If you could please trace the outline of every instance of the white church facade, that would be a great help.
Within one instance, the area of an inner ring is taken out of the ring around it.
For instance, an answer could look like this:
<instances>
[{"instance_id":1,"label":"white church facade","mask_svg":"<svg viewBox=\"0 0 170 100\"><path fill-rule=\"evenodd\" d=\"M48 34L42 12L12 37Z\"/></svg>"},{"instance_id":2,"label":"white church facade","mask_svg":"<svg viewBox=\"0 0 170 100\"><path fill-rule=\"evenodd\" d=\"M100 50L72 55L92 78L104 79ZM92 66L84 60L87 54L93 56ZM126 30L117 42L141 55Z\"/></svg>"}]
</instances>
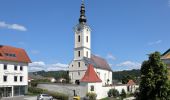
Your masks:
<instances>
[{"instance_id":1,"label":"white church facade","mask_svg":"<svg viewBox=\"0 0 170 100\"><path fill-rule=\"evenodd\" d=\"M71 80L71 83L75 84L79 84L81 86L86 87L81 91L86 91L82 93L87 93L92 92L97 94L97 100L100 99L104 98L108 96L108 94L107 94L110 89L117 89L119 92L119 94L122 90L123 88L127 93L128 91L128 87L134 87L130 89L133 90L133 93L136 88L136 85L131 82L129 84L113 85L112 82L112 70L106 60L98 56L92 54L91 49L91 30L88 24L87 25L87 20L85 14L85 9L84 2L82 2L81 6L79 22L75 27L74 30L75 34L74 53L74 58L69 65L69 76ZM80 94L77 90L77 95L79 95L80 97L81 92ZM85 94L81 95L83 96L87 95Z\"/></svg>"},{"instance_id":2,"label":"white church facade","mask_svg":"<svg viewBox=\"0 0 170 100\"><path fill-rule=\"evenodd\" d=\"M87 20L85 14L85 8L84 3L82 3L80 13L79 23L75 26L74 30L75 34L74 53L74 58L70 64L69 65L69 75L73 84L79 84L81 79L82 79L85 74L86 71L89 65L89 64L93 65L94 69L98 76L102 81L102 85L111 84L112 84L112 71L109 65L106 61L106 60L98 56L92 54L91 51L91 30L88 24L87 25Z\"/></svg>"}]
</instances>

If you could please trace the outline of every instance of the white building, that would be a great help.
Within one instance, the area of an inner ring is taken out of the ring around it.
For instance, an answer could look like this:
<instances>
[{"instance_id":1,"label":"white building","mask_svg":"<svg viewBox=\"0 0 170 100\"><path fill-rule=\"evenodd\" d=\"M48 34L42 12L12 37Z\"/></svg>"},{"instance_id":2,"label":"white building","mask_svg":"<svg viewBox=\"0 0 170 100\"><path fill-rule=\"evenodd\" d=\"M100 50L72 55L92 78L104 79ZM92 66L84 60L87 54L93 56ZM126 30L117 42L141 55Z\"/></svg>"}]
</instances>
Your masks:
<instances>
[{"instance_id":1,"label":"white building","mask_svg":"<svg viewBox=\"0 0 170 100\"><path fill-rule=\"evenodd\" d=\"M80 81L85 74L86 70L87 70L87 66L90 64L92 64L94 67L95 72L97 73L99 77L102 81L102 85L111 84L112 82L112 71L108 63L102 58L98 56L91 54L91 30L87 23L87 20L85 14L85 9L84 2L82 2L80 13L79 24L76 25L74 29L75 33L75 39L74 54L74 58L70 64L69 65L69 75L73 84L77 83L78 85L80 82Z\"/></svg>"},{"instance_id":2,"label":"white building","mask_svg":"<svg viewBox=\"0 0 170 100\"><path fill-rule=\"evenodd\" d=\"M3 97L12 97L14 96L25 95L23 94L27 93L28 78L28 63L32 62L31 61L25 51L25 50L22 49L9 46L0 45L0 95Z\"/></svg>"}]
</instances>

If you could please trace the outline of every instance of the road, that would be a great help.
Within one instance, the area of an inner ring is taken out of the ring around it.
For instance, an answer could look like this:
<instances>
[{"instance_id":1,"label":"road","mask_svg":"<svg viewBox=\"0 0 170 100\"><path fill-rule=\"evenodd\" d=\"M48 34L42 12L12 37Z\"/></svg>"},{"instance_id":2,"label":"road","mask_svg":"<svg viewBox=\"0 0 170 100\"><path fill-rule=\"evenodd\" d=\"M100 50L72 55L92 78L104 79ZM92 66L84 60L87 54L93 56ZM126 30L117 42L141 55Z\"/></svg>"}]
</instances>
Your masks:
<instances>
[{"instance_id":1,"label":"road","mask_svg":"<svg viewBox=\"0 0 170 100\"><path fill-rule=\"evenodd\" d=\"M3 98L0 100L36 100L38 98L35 96L21 96L19 97L15 97Z\"/></svg>"}]
</instances>

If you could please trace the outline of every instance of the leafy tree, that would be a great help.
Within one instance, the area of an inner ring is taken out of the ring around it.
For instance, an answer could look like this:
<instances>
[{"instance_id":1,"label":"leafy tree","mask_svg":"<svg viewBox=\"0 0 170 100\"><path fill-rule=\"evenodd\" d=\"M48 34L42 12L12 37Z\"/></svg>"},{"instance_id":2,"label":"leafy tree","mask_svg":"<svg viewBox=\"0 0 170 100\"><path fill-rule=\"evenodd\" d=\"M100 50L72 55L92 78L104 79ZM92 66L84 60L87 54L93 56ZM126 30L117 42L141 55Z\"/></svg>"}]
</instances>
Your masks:
<instances>
[{"instance_id":1,"label":"leafy tree","mask_svg":"<svg viewBox=\"0 0 170 100\"><path fill-rule=\"evenodd\" d=\"M155 52L149 55L149 59L148 60L143 62L141 69L141 76L140 89L139 87L140 91L140 94L138 98L141 100L158 100L156 99L165 100L170 100L169 95L170 95L169 90L170 89L169 87L167 73L167 69L166 65L162 62L160 58L161 56L159 52Z\"/></svg>"},{"instance_id":2,"label":"leafy tree","mask_svg":"<svg viewBox=\"0 0 170 100\"><path fill-rule=\"evenodd\" d=\"M124 89L123 88L120 95L122 99L125 98L126 98L126 93Z\"/></svg>"}]
</instances>

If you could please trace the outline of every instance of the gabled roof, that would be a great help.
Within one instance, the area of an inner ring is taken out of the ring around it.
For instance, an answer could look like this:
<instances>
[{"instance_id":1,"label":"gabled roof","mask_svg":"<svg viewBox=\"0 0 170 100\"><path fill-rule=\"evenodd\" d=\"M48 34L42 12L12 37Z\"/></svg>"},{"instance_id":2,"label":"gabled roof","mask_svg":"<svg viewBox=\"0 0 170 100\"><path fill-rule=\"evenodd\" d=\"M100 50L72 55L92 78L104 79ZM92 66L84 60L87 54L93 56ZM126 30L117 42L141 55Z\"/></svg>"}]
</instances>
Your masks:
<instances>
[{"instance_id":1,"label":"gabled roof","mask_svg":"<svg viewBox=\"0 0 170 100\"><path fill-rule=\"evenodd\" d=\"M31 61L24 49L18 48L13 47L9 46L0 45L0 60L6 61L21 62L26 63L30 63Z\"/></svg>"},{"instance_id":2,"label":"gabled roof","mask_svg":"<svg viewBox=\"0 0 170 100\"><path fill-rule=\"evenodd\" d=\"M96 68L104 69L107 70L112 71L109 65L106 60L98 56L92 55L91 54L91 58L88 58L84 57L84 60L87 65L91 64Z\"/></svg>"},{"instance_id":3,"label":"gabled roof","mask_svg":"<svg viewBox=\"0 0 170 100\"><path fill-rule=\"evenodd\" d=\"M161 59L170 59L170 49L167 50L167 51L163 53Z\"/></svg>"},{"instance_id":4,"label":"gabled roof","mask_svg":"<svg viewBox=\"0 0 170 100\"><path fill-rule=\"evenodd\" d=\"M133 80L129 80L127 84L128 86L135 85L135 82Z\"/></svg>"},{"instance_id":5,"label":"gabled roof","mask_svg":"<svg viewBox=\"0 0 170 100\"><path fill-rule=\"evenodd\" d=\"M81 80L79 81L81 82L94 83L98 82L102 82L102 81L98 76L94 70L93 66L91 63L88 67L88 68L85 73L85 74Z\"/></svg>"}]
</instances>

